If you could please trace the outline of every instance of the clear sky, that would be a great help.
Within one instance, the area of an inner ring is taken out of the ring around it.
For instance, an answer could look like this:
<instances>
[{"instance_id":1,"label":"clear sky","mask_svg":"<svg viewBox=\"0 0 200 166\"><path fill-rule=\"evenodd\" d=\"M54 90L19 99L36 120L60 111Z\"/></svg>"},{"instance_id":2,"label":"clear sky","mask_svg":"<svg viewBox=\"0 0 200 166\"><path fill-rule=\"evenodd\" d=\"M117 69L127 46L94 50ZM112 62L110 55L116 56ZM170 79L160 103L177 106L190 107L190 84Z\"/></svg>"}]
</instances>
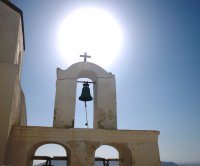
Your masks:
<instances>
[{"instance_id":1,"label":"clear sky","mask_svg":"<svg viewBox=\"0 0 200 166\"><path fill-rule=\"evenodd\" d=\"M15 4L23 11L24 15L25 40L26 46L22 74L22 87L25 93L28 119L28 125L47 126L52 126L55 94L56 72L57 67L64 69L70 66L63 59L60 53L58 46L57 38L59 27L66 16L74 10L89 6L101 8L109 13L116 19L120 26L123 33L123 45L119 56L110 66L104 67L108 71L116 75L117 93L118 129L143 130L158 130L161 132L159 138L159 147L161 160L165 161L184 162L200 162L199 154L200 154L200 0L95 0L72 0L34 0L30 1L18 0L10 0ZM81 123L76 122L76 127L84 127L84 115L80 117L76 115L77 119L80 118ZM92 109L88 110L90 118L92 115ZM71 55L65 55L70 59ZM95 54L91 57L95 60ZM81 104L76 108L81 108Z\"/></svg>"}]
</instances>

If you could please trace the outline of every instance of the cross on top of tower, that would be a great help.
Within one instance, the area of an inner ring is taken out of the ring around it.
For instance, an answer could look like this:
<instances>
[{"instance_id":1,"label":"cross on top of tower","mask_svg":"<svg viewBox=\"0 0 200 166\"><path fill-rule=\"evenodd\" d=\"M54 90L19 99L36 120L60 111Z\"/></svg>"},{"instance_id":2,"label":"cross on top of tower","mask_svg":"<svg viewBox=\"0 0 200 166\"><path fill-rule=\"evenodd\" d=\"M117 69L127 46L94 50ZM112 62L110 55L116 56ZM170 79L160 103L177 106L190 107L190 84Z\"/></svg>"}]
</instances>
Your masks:
<instances>
[{"instance_id":1,"label":"cross on top of tower","mask_svg":"<svg viewBox=\"0 0 200 166\"><path fill-rule=\"evenodd\" d=\"M86 54L88 53L84 53L84 55L80 55L80 57L84 57L84 62L88 61L87 60L87 58L91 58L92 57Z\"/></svg>"}]
</instances>

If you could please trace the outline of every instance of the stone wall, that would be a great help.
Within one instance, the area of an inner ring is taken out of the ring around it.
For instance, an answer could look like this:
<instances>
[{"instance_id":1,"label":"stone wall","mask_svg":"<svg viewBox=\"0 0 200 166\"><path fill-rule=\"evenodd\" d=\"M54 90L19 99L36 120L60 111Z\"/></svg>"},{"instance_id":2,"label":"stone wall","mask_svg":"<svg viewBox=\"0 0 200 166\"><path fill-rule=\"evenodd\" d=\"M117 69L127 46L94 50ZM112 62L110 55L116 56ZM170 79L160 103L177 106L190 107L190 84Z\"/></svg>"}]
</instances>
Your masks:
<instances>
[{"instance_id":1,"label":"stone wall","mask_svg":"<svg viewBox=\"0 0 200 166\"><path fill-rule=\"evenodd\" d=\"M158 139L159 131L150 131L128 130L116 130L90 129L59 129L47 127L14 127L9 141L7 152L6 164L12 164L16 166L32 166L32 159L38 147L47 143L55 143L63 146L66 150L68 157L68 161L70 162L70 166L94 166L95 151L99 146L104 145L109 145L114 147L119 151L120 166L160 166L160 160L158 146Z\"/></svg>"},{"instance_id":2,"label":"stone wall","mask_svg":"<svg viewBox=\"0 0 200 166\"><path fill-rule=\"evenodd\" d=\"M4 2L0 1L0 31L1 35L0 44L0 62L3 63L15 64L17 60L18 55L15 54L17 54L18 36L21 24L21 17L19 13L18 13L6 4Z\"/></svg>"},{"instance_id":3,"label":"stone wall","mask_svg":"<svg viewBox=\"0 0 200 166\"><path fill-rule=\"evenodd\" d=\"M20 84L21 70L22 62L24 47L23 28L21 14L22 14L18 8L13 5L8 1L0 1L0 124L1 128L0 133L0 165L4 164L3 163L7 142L11 129L13 125L26 125L26 117L25 100Z\"/></svg>"},{"instance_id":4,"label":"stone wall","mask_svg":"<svg viewBox=\"0 0 200 166\"><path fill-rule=\"evenodd\" d=\"M77 79L82 78L87 78L91 79L94 83L93 89L94 95L94 110L93 108L94 116L93 125L95 129L111 129L109 130L117 129L117 114L116 97L116 93L115 76L111 73L106 72L103 68L95 64L87 62L80 62L74 64L65 70L57 69L56 95L55 99L54 122L54 127L61 128L74 128L74 120L76 99L76 95Z\"/></svg>"}]
</instances>

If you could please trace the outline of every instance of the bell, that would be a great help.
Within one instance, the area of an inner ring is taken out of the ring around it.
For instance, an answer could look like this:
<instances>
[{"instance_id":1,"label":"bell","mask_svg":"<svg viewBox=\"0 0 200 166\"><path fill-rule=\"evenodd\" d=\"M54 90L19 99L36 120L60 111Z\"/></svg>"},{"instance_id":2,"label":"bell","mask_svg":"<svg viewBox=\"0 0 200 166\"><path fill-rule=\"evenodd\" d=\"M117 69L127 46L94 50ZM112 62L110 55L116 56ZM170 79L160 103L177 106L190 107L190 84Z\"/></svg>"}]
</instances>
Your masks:
<instances>
[{"instance_id":1,"label":"bell","mask_svg":"<svg viewBox=\"0 0 200 166\"><path fill-rule=\"evenodd\" d=\"M89 101L93 100L93 99L90 93L89 83L88 82L84 82L82 90L82 93L80 97L79 98L80 101L86 101L84 102Z\"/></svg>"}]
</instances>

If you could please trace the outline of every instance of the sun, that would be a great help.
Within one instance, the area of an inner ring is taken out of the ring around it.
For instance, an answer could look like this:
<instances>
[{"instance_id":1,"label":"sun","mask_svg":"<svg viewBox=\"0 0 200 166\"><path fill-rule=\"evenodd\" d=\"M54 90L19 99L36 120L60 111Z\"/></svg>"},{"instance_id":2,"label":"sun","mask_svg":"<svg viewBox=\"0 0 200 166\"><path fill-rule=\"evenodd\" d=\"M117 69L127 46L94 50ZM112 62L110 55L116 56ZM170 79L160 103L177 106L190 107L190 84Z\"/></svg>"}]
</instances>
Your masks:
<instances>
[{"instance_id":1,"label":"sun","mask_svg":"<svg viewBox=\"0 0 200 166\"><path fill-rule=\"evenodd\" d=\"M113 16L104 10L97 8L83 8L74 11L65 18L59 28L58 33L58 45L59 49L64 61L70 65L77 62L82 61L79 55L86 53L92 57L87 61L95 63L103 67L109 66L109 65L113 64L119 55L122 48L122 44L123 36L122 31L119 24Z\"/></svg>"}]
</instances>

